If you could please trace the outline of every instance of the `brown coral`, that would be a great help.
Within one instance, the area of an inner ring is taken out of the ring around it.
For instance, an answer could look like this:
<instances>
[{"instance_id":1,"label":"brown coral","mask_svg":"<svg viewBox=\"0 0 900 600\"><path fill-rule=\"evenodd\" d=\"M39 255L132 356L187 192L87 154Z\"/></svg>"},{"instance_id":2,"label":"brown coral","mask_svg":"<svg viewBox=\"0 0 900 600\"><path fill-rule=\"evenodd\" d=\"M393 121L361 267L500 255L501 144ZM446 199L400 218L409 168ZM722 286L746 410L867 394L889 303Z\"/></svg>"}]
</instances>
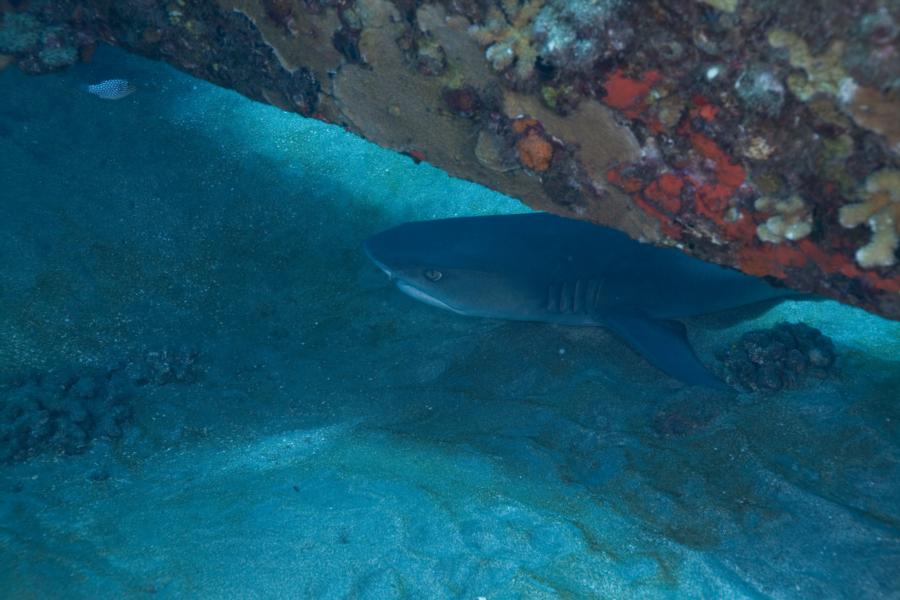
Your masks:
<instances>
[{"instance_id":1,"label":"brown coral","mask_svg":"<svg viewBox=\"0 0 900 600\"><path fill-rule=\"evenodd\" d=\"M897 114L900 109L900 97L892 97L869 87L859 87L852 95L847 105L847 109L857 124L885 137L892 152L900 154L900 119Z\"/></svg>"},{"instance_id":2,"label":"brown coral","mask_svg":"<svg viewBox=\"0 0 900 600\"><path fill-rule=\"evenodd\" d=\"M526 79L532 75L537 52L532 45L529 35L530 31L530 24L543 6L543 0L530 0L521 5L508 0L502 4L504 11L492 7L484 25L474 25L469 29L470 33L481 45L486 47L485 57L496 71L501 72L514 64L517 76L521 79Z\"/></svg>"},{"instance_id":3,"label":"brown coral","mask_svg":"<svg viewBox=\"0 0 900 600\"><path fill-rule=\"evenodd\" d=\"M855 227L866 222L872 231L872 237L868 244L858 249L856 253L857 263L864 268L889 267L896 263L895 253L900 243L900 181L900 171L884 169L873 174L867 179L862 195L864 201L844 206L840 209L839 218L841 225L848 228Z\"/></svg>"},{"instance_id":4,"label":"brown coral","mask_svg":"<svg viewBox=\"0 0 900 600\"><path fill-rule=\"evenodd\" d=\"M289 0L263 0L263 5L268 16L276 23L280 25L286 25L288 21L291 17L293 12L292 2Z\"/></svg>"},{"instance_id":5,"label":"brown coral","mask_svg":"<svg viewBox=\"0 0 900 600\"><path fill-rule=\"evenodd\" d=\"M794 195L786 200L777 200L767 197L762 197L756 201L755 208L760 211L772 213L776 213L757 227L757 236L760 240L771 243L779 243L785 240L795 241L804 238L812 232L812 218L804 201L798 196Z\"/></svg>"}]
</instances>

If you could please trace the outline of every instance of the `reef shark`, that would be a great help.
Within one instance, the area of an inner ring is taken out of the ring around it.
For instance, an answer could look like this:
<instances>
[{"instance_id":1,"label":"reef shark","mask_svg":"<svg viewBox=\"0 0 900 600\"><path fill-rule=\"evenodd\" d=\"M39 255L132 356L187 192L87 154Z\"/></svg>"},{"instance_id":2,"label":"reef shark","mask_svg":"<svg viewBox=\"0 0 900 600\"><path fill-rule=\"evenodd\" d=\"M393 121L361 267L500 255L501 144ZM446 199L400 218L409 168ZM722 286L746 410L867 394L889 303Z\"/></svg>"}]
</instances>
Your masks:
<instances>
[{"instance_id":1,"label":"reef shark","mask_svg":"<svg viewBox=\"0 0 900 600\"><path fill-rule=\"evenodd\" d=\"M579 326L601 326L612 330L653 365L682 382L726 389L726 385L701 363L687 340L685 325L675 320L717 312L793 295L791 291L770 286L765 281L728 268L695 259L678 250L640 243L613 229L543 213L455 218L407 223L374 235L364 243L367 255L402 291L420 301L461 315Z\"/></svg>"}]
</instances>

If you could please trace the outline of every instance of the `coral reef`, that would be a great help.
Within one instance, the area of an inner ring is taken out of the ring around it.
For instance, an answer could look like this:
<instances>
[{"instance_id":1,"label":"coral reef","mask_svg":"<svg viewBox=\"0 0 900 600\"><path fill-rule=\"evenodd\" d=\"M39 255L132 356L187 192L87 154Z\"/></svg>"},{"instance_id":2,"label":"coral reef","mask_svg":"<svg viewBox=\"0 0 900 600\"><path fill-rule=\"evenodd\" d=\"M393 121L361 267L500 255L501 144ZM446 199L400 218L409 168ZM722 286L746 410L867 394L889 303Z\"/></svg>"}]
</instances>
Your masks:
<instances>
[{"instance_id":1,"label":"coral reef","mask_svg":"<svg viewBox=\"0 0 900 600\"><path fill-rule=\"evenodd\" d=\"M485 56L495 70L501 72L514 65L515 83L521 85L534 76L536 68L545 72L558 69L573 73L588 68L602 58L606 58L626 47L631 34L631 28L610 24L623 2L619 0L531 0L520 4L507 0L491 11L483 25L472 25L470 32L486 49Z\"/></svg>"},{"instance_id":2,"label":"coral reef","mask_svg":"<svg viewBox=\"0 0 900 600\"><path fill-rule=\"evenodd\" d=\"M604 102L627 117L646 140L641 160L621 164L607 173L609 183L630 194L635 204L656 220L665 236L708 259L714 254L748 273L779 278L794 286L841 298L846 293L870 297L865 307L896 317L900 300L900 273L895 272L895 213L888 188L896 190L897 181L879 183L879 192L866 192L866 208L843 208L877 171L897 164L897 60L895 15L883 6L862 16L826 5L857 32L868 31L867 37L843 37L833 27L815 39L815 22L795 12L767 5L753 10L737 2L706 25L693 33L693 45L701 54L688 54L691 69L661 69L666 53L640 60L642 69L613 69L606 78ZM841 231L865 222L873 229L873 239L861 248L858 235ZM860 63L877 66L877 74L861 72ZM753 24L764 27L765 35L751 34ZM665 38L647 34L643 39ZM721 57L732 57L726 66Z\"/></svg>"},{"instance_id":3,"label":"coral reef","mask_svg":"<svg viewBox=\"0 0 900 600\"><path fill-rule=\"evenodd\" d=\"M785 101L785 87L771 68L761 65L757 65L747 69L740 75L735 83L735 90L739 99L747 108L772 118L778 117L782 109Z\"/></svg>"},{"instance_id":4,"label":"coral reef","mask_svg":"<svg viewBox=\"0 0 900 600\"><path fill-rule=\"evenodd\" d=\"M66 455L83 453L96 440L115 440L122 437L131 417L133 404L141 387L194 382L198 375L196 360L199 355L197 351L185 347L148 352L137 360L115 361L105 368L87 368L60 370L47 373L26 375L0 385L0 463L18 462L43 453Z\"/></svg>"},{"instance_id":5,"label":"coral reef","mask_svg":"<svg viewBox=\"0 0 900 600\"><path fill-rule=\"evenodd\" d=\"M520 5L511 0L507 0L498 7L493 7L482 25L473 25L469 30L472 36L481 44L486 47L485 56L495 71L501 72L514 65L517 78L526 79L532 75L537 55L530 38L530 26L534 18L542 8L543 0L528 0Z\"/></svg>"},{"instance_id":6,"label":"coral reef","mask_svg":"<svg viewBox=\"0 0 900 600\"><path fill-rule=\"evenodd\" d=\"M892 318L900 318L900 272L896 258L896 213L893 188L863 194L875 172L900 171L900 89L900 7L878 0L851 3L822 0L814 11L794 2L709 0L675 3L658 0L438 0L424 3L405 0L217 0L213 2L126 0L119 4L62 0L5 6L0 31L0 53L11 54L27 72L46 72L87 56L98 41L117 44L270 104L343 126L381 144L516 197L536 208L610 225L651 243L675 246L690 254L859 306Z\"/></svg>"},{"instance_id":7,"label":"coral reef","mask_svg":"<svg viewBox=\"0 0 900 600\"><path fill-rule=\"evenodd\" d=\"M799 387L806 377L825 378L833 368L836 356L833 342L816 329L801 323L792 324L783 322L772 328L749 331L741 336L739 340L716 354L726 373L725 378L728 383L746 391L761 392L774 392L782 389Z\"/></svg>"},{"instance_id":8,"label":"coral reef","mask_svg":"<svg viewBox=\"0 0 900 600\"><path fill-rule=\"evenodd\" d=\"M0 53L8 53L19 57L19 64L22 69L32 73L45 73L59 70L75 63L79 58L78 46L73 42L73 33L70 28L64 25L48 25L43 23L31 13L2 12L0 26Z\"/></svg>"},{"instance_id":9,"label":"coral reef","mask_svg":"<svg viewBox=\"0 0 900 600\"><path fill-rule=\"evenodd\" d=\"M77 49L67 39L66 31L58 27L51 27L44 31L42 37L42 47L37 55L40 63L47 68L51 70L55 70L73 64L78 60L79 54Z\"/></svg>"},{"instance_id":10,"label":"coral reef","mask_svg":"<svg viewBox=\"0 0 900 600\"><path fill-rule=\"evenodd\" d=\"M839 214L840 224L850 229L866 222L872 231L872 238L868 243L857 250L855 256L858 263L865 268L893 266L897 262L898 236L900 236L900 171L884 170L873 174L868 179L862 193L863 201L842 207Z\"/></svg>"},{"instance_id":11,"label":"coral reef","mask_svg":"<svg viewBox=\"0 0 900 600\"><path fill-rule=\"evenodd\" d=\"M2 14L2 22L0 22L0 52L12 54L18 54L30 51L35 48L40 40L40 35L42 27L38 20L33 15L26 13L7 12Z\"/></svg>"},{"instance_id":12,"label":"coral reef","mask_svg":"<svg viewBox=\"0 0 900 600\"><path fill-rule=\"evenodd\" d=\"M774 48L783 49L787 52L790 65L803 71L792 74L787 77L788 88L801 100L808 101L817 93L823 93L835 97L854 84L843 68L841 62L843 51L843 44L835 41L823 54L816 56L812 55L806 42L799 35L786 31L777 29L769 32L768 41Z\"/></svg>"},{"instance_id":13,"label":"coral reef","mask_svg":"<svg viewBox=\"0 0 900 600\"><path fill-rule=\"evenodd\" d=\"M812 232L812 218L809 213L805 202L796 195L786 200L777 201L767 197L760 198L754 203L755 210L767 212L777 212L775 216L770 217L757 227L757 235L760 240L773 243L778 243L788 240L796 241L805 237Z\"/></svg>"},{"instance_id":14,"label":"coral reef","mask_svg":"<svg viewBox=\"0 0 900 600\"><path fill-rule=\"evenodd\" d=\"M536 172L546 171L550 166L553 155L553 146L544 131L539 121L532 118L521 118L512 121L512 128L520 136L516 142L516 148L520 163L526 168Z\"/></svg>"},{"instance_id":15,"label":"coral reef","mask_svg":"<svg viewBox=\"0 0 900 600\"><path fill-rule=\"evenodd\" d=\"M74 454L83 453L94 439L116 439L122 436L123 428L131 413L132 385L120 368L106 370L89 370L80 372L63 372L29 376L5 385L0 413L0 462L20 461L41 453Z\"/></svg>"},{"instance_id":16,"label":"coral reef","mask_svg":"<svg viewBox=\"0 0 900 600\"><path fill-rule=\"evenodd\" d=\"M622 5L622 0L549 0L533 21L532 32L540 59L556 68L575 72L592 67L597 61L625 48L631 35L631 28L615 26L610 23Z\"/></svg>"}]
</instances>

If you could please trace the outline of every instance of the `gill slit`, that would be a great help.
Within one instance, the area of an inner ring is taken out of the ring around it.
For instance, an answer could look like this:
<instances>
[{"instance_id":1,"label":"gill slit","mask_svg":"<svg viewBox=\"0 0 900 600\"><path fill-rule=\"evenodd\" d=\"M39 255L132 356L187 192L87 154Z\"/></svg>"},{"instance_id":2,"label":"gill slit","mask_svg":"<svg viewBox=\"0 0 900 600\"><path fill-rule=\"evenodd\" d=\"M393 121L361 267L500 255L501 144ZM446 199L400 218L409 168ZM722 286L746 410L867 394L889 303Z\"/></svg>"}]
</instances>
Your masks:
<instances>
[{"instance_id":1,"label":"gill slit","mask_svg":"<svg viewBox=\"0 0 900 600\"><path fill-rule=\"evenodd\" d=\"M549 312L563 314L589 314L595 311L601 305L604 280L588 279L576 279L578 280L551 284L547 287L547 294L546 307Z\"/></svg>"}]
</instances>

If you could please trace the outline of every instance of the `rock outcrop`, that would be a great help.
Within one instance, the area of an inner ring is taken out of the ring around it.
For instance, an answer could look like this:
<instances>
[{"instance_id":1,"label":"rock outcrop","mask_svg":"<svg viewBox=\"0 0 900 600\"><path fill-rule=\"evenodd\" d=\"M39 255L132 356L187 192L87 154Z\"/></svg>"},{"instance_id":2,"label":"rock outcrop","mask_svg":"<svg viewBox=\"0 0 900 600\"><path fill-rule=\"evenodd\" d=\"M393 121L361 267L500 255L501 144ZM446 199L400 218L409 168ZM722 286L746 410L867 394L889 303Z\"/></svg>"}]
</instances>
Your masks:
<instances>
[{"instance_id":1,"label":"rock outcrop","mask_svg":"<svg viewBox=\"0 0 900 600\"><path fill-rule=\"evenodd\" d=\"M43 73L89 58L97 42L109 43L167 62L194 75L290 111L342 125L372 141L521 199L535 208L610 225L651 243L673 245L691 254L900 319L900 267L897 260L900 217L900 9L897 4L879 1L799 3L737 0L432 0L119 0L4 1L0 3L0 68L15 61L26 72Z\"/></svg>"}]
</instances>

